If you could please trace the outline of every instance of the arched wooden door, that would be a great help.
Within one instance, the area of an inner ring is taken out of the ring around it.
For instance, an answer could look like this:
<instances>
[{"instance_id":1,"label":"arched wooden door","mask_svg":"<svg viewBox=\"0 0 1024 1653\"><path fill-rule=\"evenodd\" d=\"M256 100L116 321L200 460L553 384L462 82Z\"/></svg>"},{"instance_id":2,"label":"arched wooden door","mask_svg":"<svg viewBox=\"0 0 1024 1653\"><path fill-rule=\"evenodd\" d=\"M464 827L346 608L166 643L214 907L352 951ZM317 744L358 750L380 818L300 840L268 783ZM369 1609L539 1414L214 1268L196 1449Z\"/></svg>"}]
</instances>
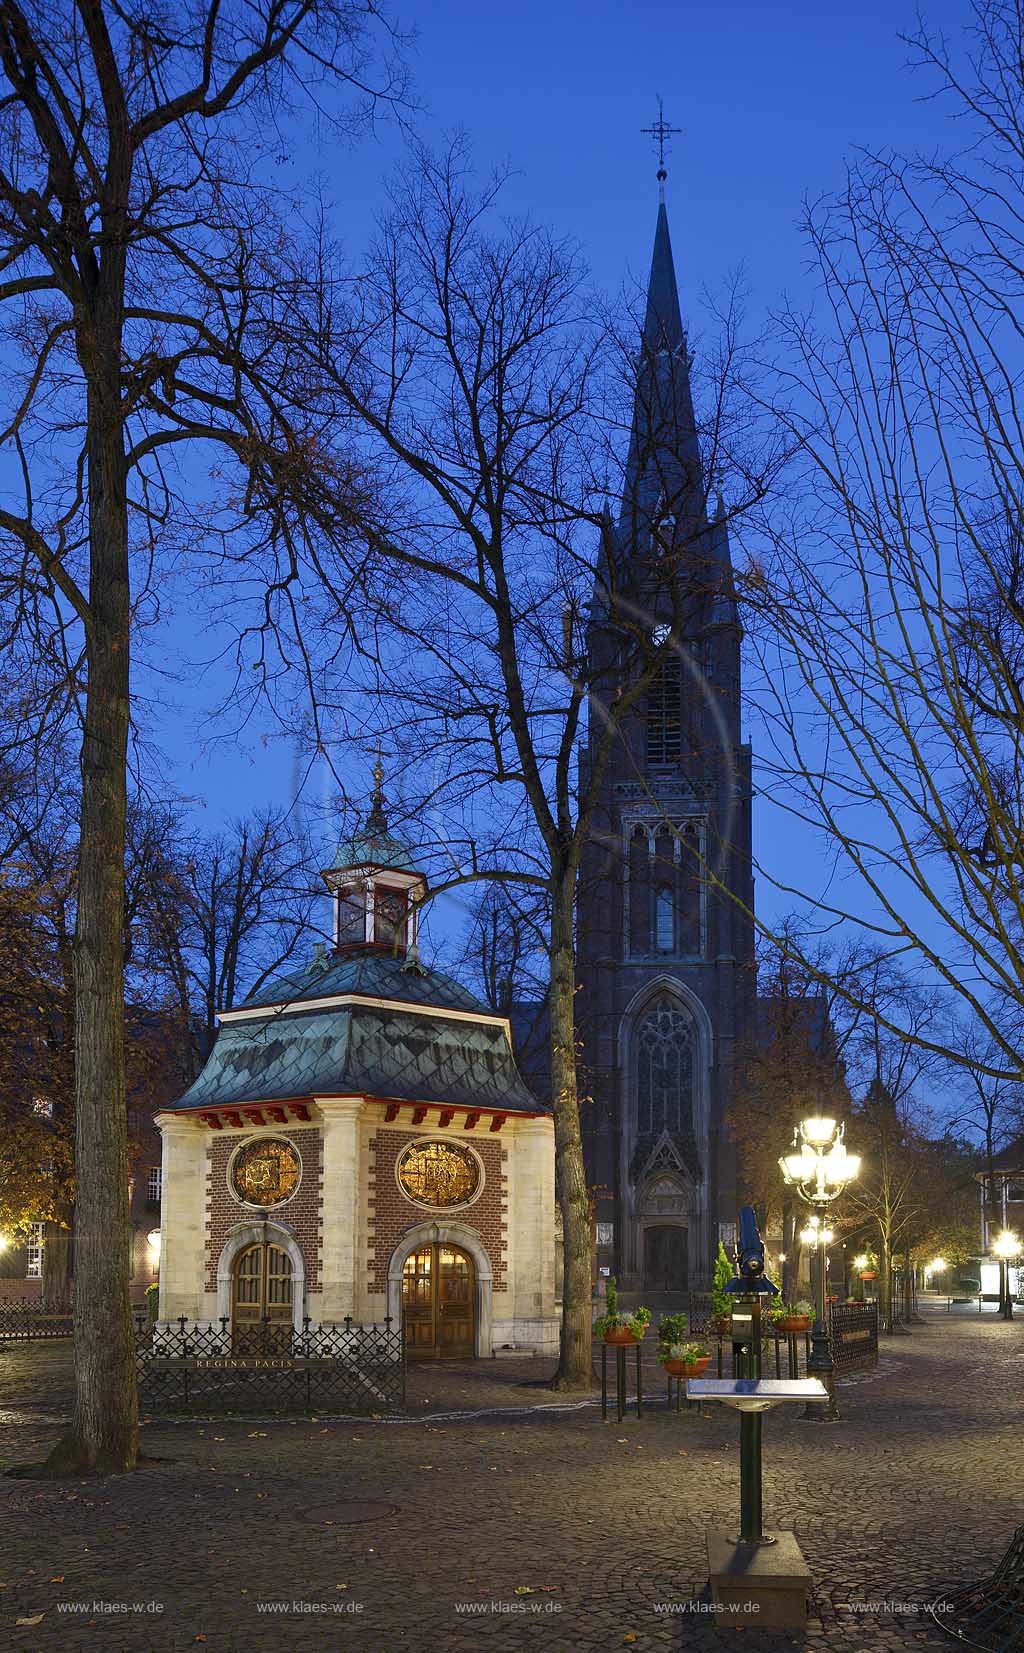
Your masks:
<instances>
[{"instance_id":1,"label":"arched wooden door","mask_svg":"<svg viewBox=\"0 0 1024 1653\"><path fill-rule=\"evenodd\" d=\"M476 1280L472 1258L459 1248L429 1243L419 1248L406 1259L403 1271L403 1312L407 1355L411 1359L444 1359L471 1358L476 1354L475 1319Z\"/></svg>"},{"instance_id":2,"label":"arched wooden door","mask_svg":"<svg viewBox=\"0 0 1024 1653\"><path fill-rule=\"evenodd\" d=\"M242 1250L234 1261L232 1283L232 1332L235 1348L267 1342L276 1344L289 1342L293 1323L293 1282L291 1258L283 1248L271 1243L256 1243Z\"/></svg>"}]
</instances>

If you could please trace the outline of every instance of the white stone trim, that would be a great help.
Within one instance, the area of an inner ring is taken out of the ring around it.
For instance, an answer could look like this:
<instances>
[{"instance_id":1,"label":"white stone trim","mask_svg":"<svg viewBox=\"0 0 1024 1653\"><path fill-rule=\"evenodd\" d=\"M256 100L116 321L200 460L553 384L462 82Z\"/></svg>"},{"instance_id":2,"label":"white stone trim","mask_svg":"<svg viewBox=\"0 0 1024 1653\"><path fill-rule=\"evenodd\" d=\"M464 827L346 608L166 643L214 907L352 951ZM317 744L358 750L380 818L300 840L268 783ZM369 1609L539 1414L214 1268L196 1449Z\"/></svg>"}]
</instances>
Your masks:
<instances>
[{"instance_id":1,"label":"white stone trim","mask_svg":"<svg viewBox=\"0 0 1024 1653\"><path fill-rule=\"evenodd\" d=\"M292 1292L293 1324L296 1332L302 1333L305 1309L306 1279L304 1260L300 1248L290 1227L268 1218L262 1221L251 1221L234 1225L229 1231L217 1264L217 1317L231 1323L232 1275L234 1261L242 1250L253 1244L275 1244L288 1254L292 1263Z\"/></svg>"},{"instance_id":2,"label":"white stone trim","mask_svg":"<svg viewBox=\"0 0 1024 1653\"><path fill-rule=\"evenodd\" d=\"M387 1288L387 1312L396 1327L402 1323L402 1284L404 1264L410 1254L424 1244L448 1245L465 1251L473 1258L475 1275L475 1355L480 1358L492 1354L493 1276L490 1258L478 1233L462 1223L435 1221L418 1225L404 1234L396 1246L388 1263Z\"/></svg>"},{"instance_id":3,"label":"white stone trim","mask_svg":"<svg viewBox=\"0 0 1024 1653\"><path fill-rule=\"evenodd\" d=\"M276 1004L218 1012L218 1020L221 1024L313 1010L341 1008L348 1006L368 1006L389 1011L432 1016L457 1021L496 1026L503 1030L511 1048L512 1040L509 1019L491 1013L453 1009L434 1005L423 1005L405 1001L393 1001L360 994L349 993L308 1000L294 1000Z\"/></svg>"}]
</instances>

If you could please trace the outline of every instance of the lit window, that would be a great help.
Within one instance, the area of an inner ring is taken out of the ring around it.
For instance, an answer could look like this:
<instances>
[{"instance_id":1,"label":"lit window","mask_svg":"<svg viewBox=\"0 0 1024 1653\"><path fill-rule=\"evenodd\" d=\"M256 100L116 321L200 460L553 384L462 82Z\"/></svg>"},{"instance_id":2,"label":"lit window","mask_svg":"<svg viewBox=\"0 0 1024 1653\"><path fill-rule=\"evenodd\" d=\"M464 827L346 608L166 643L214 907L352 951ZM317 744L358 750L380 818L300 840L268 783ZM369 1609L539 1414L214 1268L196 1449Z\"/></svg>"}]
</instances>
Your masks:
<instances>
[{"instance_id":1,"label":"lit window","mask_svg":"<svg viewBox=\"0 0 1024 1653\"><path fill-rule=\"evenodd\" d=\"M27 1261L26 1278L41 1278L43 1269L44 1224L40 1222L32 1225L27 1246Z\"/></svg>"},{"instance_id":2,"label":"lit window","mask_svg":"<svg viewBox=\"0 0 1024 1653\"><path fill-rule=\"evenodd\" d=\"M149 1201L158 1202L162 1199L162 1167L151 1167L148 1172L147 1197Z\"/></svg>"}]
</instances>

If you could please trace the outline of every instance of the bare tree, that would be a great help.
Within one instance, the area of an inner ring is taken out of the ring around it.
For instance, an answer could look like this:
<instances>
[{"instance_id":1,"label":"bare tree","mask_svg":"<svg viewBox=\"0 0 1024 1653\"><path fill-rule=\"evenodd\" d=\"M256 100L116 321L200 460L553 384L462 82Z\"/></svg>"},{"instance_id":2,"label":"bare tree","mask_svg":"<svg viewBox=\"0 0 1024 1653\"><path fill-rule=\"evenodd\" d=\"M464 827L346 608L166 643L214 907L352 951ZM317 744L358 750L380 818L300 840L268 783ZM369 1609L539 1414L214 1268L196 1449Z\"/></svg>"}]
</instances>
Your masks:
<instances>
[{"instance_id":1,"label":"bare tree","mask_svg":"<svg viewBox=\"0 0 1024 1653\"><path fill-rule=\"evenodd\" d=\"M125 953L131 965L162 984L187 1028L198 1022L205 1046L212 1042L217 1015L285 969L306 942L320 897L315 854L287 809L277 808L235 821L227 831L210 835L188 829L180 816L166 809L150 810L139 816L128 836L132 855L129 874Z\"/></svg>"},{"instance_id":2,"label":"bare tree","mask_svg":"<svg viewBox=\"0 0 1024 1653\"><path fill-rule=\"evenodd\" d=\"M973 0L965 16L968 39L963 53L921 27L907 42L958 122L959 153L916 160L869 155L852 171L842 197L813 207L806 222L823 296L823 320L789 311L780 318L788 350L775 387L774 410L800 447L787 499L766 521L769 551L753 561L744 589L761 666L764 782L777 805L822 830L838 862L828 890L806 889L826 922L857 925L877 947L919 969L982 1034L969 1050L953 1015L915 1026L888 1024L915 1042L1002 1082L1022 1076L1024 868L1024 634L1021 596L1024 459L1017 367L1024 326L1021 238L1024 123L1024 14L1014 0Z\"/></svg>"},{"instance_id":3,"label":"bare tree","mask_svg":"<svg viewBox=\"0 0 1024 1653\"><path fill-rule=\"evenodd\" d=\"M330 373L363 433L367 462L401 506L380 522L373 544L407 582L391 619L421 646L412 664L406 642L383 644L379 694L366 719L414 764L427 803L444 823L434 893L469 881L492 880L533 890L547 905L551 1082L565 1257L559 1388L587 1386L591 1375L592 1230L578 1107L574 917L577 883L611 751L661 668L720 613L723 574L708 527L695 431L686 455L667 451L667 410L689 395L686 351L664 348L655 315L637 358L637 324L617 337L606 325L572 250L527 223L496 224L500 179L478 190L468 178L465 154L458 145L443 158L419 153L395 193L372 271L358 282L340 340L316 339L315 372ZM737 473L737 512L765 487L766 466L749 464L750 433L730 420L728 394L740 357L728 329L720 358L709 363L704 467ZM643 488L626 493L620 533L602 503L605 471L614 476L634 399L649 412L649 439L628 460ZM589 648L588 626L602 630L603 648Z\"/></svg>"},{"instance_id":4,"label":"bare tree","mask_svg":"<svg viewBox=\"0 0 1024 1653\"><path fill-rule=\"evenodd\" d=\"M73 694L81 720L82 798L75 947L78 1218L75 1261L76 1408L71 1429L50 1458L53 1469L124 1470L136 1461L137 1429L128 1280L127 1161L123 1028L123 907L126 780L133 631L157 601L156 572L168 577L175 555L194 570L201 550L231 550L237 583L264 593L255 634L264 661L278 621L286 621L305 553L296 495L321 495L328 474L332 522L339 531L353 496L330 436L335 426L304 360L299 371L289 348L285 314L322 309L316 262L308 267L264 175L275 117L304 86L334 84L366 101L367 51L381 42L377 13L347 0L286 0L266 6L245 0L142 13L87 0L54 9L36 1L1 0L0 13L0 318L7 355L23 364L6 378L2 433L20 469L21 499L9 493L0 514L3 551L0 593L11 633L29 641ZM199 444L218 473L214 500L196 504L194 455Z\"/></svg>"}]
</instances>

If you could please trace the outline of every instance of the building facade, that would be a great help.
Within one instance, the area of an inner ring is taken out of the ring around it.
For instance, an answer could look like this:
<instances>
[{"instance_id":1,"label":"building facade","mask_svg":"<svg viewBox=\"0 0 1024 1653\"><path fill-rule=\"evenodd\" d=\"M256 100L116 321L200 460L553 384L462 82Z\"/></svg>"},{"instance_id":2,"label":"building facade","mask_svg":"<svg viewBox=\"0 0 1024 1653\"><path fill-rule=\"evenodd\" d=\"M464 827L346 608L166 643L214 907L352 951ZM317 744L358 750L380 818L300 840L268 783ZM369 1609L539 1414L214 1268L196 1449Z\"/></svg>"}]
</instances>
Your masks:
<instances>
[{"instance_id":1,"label":"building facade","mask_svg":"<svg viewBox=\"0 0 1024 1653\"><path fill-rule=\"evenodd\" d=\"M686 335L682 322L664 199L658 213L627 466L617 511L609 511L587 633L593 700L584 769L604 764L598 813L582 870L578 909L578 1023L582 1049L583 1133L595 1209L598 1266L616 1275L621 1288L649 1292L707 1288L719 1238L732 1239L736 1217L735 1163L726 1125L736 1046L752 1032L755 989L752 911L750 753L741 736L740 632L734 599L727 519L720 500L712 507L694 410ZM651 679L608 750L600 697L621 695L637 672Z\"/></svg>"},{"instance_id":2,"label":"building facade","mask_svg":"<svg viewBox=\"0 0 1024 1653\"><path fill-rule=\"evenodd\" d=\"M551 1116L529 1092L515 1064L508 1019L490 1012L459 984L420 963L416 939L417 903L425 888L408 851L387 832L379 774L373 808L364 831L324 874L334 911L334 950L318 947L308 968L271 984L222 1017L214 1048L198 1080L157 1122L163 1137L160 1320L228 1321L233 1329L261 1321L287 1323L404 1320L409 1358L484 1357L501 1348L555 1352L554 1136Z\"/></svg>"}]
</instances>

